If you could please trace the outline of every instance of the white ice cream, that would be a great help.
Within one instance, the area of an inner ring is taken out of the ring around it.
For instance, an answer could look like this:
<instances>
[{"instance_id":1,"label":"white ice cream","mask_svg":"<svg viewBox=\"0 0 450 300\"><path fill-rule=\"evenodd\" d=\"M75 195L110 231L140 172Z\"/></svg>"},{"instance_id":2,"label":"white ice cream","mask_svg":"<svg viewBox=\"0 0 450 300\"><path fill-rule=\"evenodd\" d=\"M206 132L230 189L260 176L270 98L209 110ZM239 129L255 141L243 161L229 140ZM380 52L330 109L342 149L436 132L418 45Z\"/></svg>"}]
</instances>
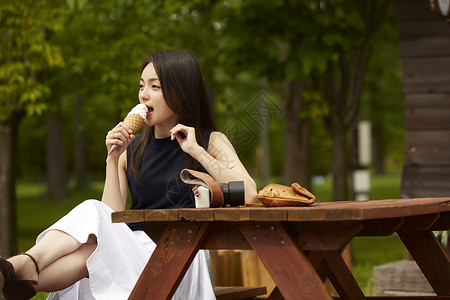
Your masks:
<instances>
[{"instance_id":1,"label":"white ice cream","mask_svg":"<svg viewBox=\"0 0 450 300\"><path fill-rule=\"evenodd\" d=\"M142 116L142 118L146 119L147 112L148 110L146 106L147 105L141 104L137 104L136 106L132 108L132 109L128 114L128 115L133 114L137 114L141 116Z\"/></svg>"}]
</instances>

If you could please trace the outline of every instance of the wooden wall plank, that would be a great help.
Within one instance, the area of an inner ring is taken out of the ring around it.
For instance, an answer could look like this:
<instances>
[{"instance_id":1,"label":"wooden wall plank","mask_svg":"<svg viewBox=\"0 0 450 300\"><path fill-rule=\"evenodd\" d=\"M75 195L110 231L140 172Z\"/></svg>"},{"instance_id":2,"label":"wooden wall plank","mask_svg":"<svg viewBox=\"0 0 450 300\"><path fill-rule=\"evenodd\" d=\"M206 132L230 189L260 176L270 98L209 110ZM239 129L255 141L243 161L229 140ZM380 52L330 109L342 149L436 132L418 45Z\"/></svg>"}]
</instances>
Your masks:
<instances>
[{"instance_id":1,"label":"wooden wall plank","mask_svg":"<svg viewBox=\"0 0 450 300\"><path fill-rule=\"evenodd\" d=\"M445 94L441 93L433 93L435 94L427 93L422 94L418 93L416 94L407 94L405 97L405 103L406 107L417 107L421 106L426 107L450 107L450 93Z\"/></svg>"},{"instance_id":2,"label":"wooden wall plank","mask_svg":"<svg viewBox=\"0 0 450 300\"><path fill-rule=\"evenodd\" d=\"M418 129L450 129L450 107L427 107L421 106L419 107L412 107L406 108L406 126L407 130Z\"/></svg>"},{"instance_id":3,"label":"wooden wall plank","mask_svg":"<svg viewBox=\"0 0 450 300\"><path fill-rule=\"evenodd\" d=\"M425 197L446 197L450 196L450 166L404 166L402 177L402 181L401 194L403 194L410 198Z\"/></svg>"},{"instance_id":4,"label":"wooden wall plank","mask_svg":"<svg viewBox=\"0 0 450 300\"><path fill-rule=\"evenodd\" d=\"M448 23L444 21L432 21L428 22L403 22L398 24L399 40L399 52L402 57L425 57L446 56L450 56L450 29Z\"/></svg>"},{"instance_id":5,"label":"wooden wall plank","mask_svg":"<svg viewBox=\"0 0 450 300\"><path fill-rule=\"evenodd\" d=\"M403 169L401 193L411 197L431 197L450 196L450 141L450 110L450 27L445 17L431 9L429 0L393 0L394 14L398 26L399 36L399 53L403 62L403 90L405 94L406 109L405 116L406 125L404 165Z\"/></svg>"},{"instance_id":6,"label":"wooden wall plank","mask_svg":"<svg viewBox=\"0 0 450 300\"><path fill-rule=\"evenodd\" d=\"M393 0L394 10L394 14L395 18L398 22L411 21L419 21L442 20L446 19L440 14L431 10L429 0Z\"/></svg>"},{"instance_id":7,"label":"wooden wall plank","mask_svg":"<svg viewBox=\"0 0 450 300\"><path fill-rule=\"evenodd\" d=\"M407 131L405 139L405 150L404 165L424 165L429 166L450 165L450 130L417 130L413 131Z\"/></svg>"},{"instance_id":8,"label":"wooden wall plank","mask_svg":"<svg viewBox=\"0 0 450 300\"><path fill-rule=\"evenodd\" d=\"M406 129L409 130L432 129L450 129L450 93L444 94L440 93L436 94L427 93L429 94L407 94L405 97L405 110Z\"/></svg>"},{"instance_id":9,"label":"wooden wall plank","mask_svg":"<svg viewBox=\"0 0 450 300\"><path fill-rule=\"evenodd\" d=\"M411 59L405 58L403 60L403 89L405 94L414 93L450 92L450 56L448 57L424 58Z\"/></svg>"},{"instance_id":10,"label":"wooden wall plank","mask_svg":"<svg viewBox=\"0 0 450 300\"><path fill-rule=\"evenodd\" d=\"M450 35L450 31L449 24L441 20L434 20L427 22L400 22L397 24L399 40L415 39L440 36L444 36L448 37Z\"/></svg>"},{"instance_id":11,"label":"wooden wall plank","mask_svg":"<svg viewBox=\"0 0 450 300\"><path fill-rule=\"evenodd\" d=\"M440 35L442 36L434 36L422 37L414 39L403 40L399 42L399 52L402 57L434 57L447 56L450 52L450 35L448 36Z\"/></svg>"}]
</instances>

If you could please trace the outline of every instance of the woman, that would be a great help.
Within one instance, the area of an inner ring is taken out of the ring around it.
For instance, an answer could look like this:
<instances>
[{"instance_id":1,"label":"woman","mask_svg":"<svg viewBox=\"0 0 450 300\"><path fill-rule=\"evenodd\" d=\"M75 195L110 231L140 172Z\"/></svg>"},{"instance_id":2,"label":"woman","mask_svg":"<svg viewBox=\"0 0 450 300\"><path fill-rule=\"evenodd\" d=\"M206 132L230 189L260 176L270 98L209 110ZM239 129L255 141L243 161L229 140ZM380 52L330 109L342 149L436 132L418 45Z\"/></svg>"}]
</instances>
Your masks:
<instances>
[{"instance_id":1,"label":"woman","mask_svg":"<svg viewBox=\"0 0 450 300\"><path fill-rule=\"evenodd\" d=\"M3 292L6 299L28 299L39 291L53 292L48 299L127 299L155 246L154 242L140 229L139 224L111 224L111 211L125 210L129 189L132 200L131 209L194 207L194 198L189 186L180 181L179 174L183 168L192 168L206 172L219 182L245 181L245 202L256 202L256 185L240 161L231 144L223 134L216 131L201 71L196 59L189 52L172 50L155 53L146 61L142 70L139 89L139 101L148 107L146 122L142 134L135 136L129 128L121 122L107 133L105 144L109 153L112 146L117 148L106 157L106 178L101 202L94 200L88 200L79 205L57 222L38 236L36 245L26 252L8 259L0 259L0 300ZM209 252L202 250L196 256L172 299L215 299L211 280Z\"/></svg>"}]
</instances>

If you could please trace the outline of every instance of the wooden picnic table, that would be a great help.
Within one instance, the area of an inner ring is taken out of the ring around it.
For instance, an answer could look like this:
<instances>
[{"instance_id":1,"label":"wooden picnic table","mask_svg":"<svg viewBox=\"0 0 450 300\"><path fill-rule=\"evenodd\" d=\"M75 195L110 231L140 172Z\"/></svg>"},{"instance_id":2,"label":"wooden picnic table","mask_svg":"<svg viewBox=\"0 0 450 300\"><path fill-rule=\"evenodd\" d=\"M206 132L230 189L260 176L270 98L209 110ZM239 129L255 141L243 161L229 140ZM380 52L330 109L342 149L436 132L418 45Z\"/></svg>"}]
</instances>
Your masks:
<instances>
[{"instance_id":1,"label":"wooden picnic table","mask_svg":"<svg viewBox=\"0 0 450 300\"><path fill-rule=\"evenodd\" d=\"M170 299L178 286L193 258L199 249L253 249L259 257L276 285L269 298L293 300L304 299L331 299L322 282L328 277L342 299L372 299L378 297L366 297L361 290L341 256L342 249L356 236L389 236L396 232L422 271L437 295L434 299L450 299L450 260L443 247L431 231L450 229L450 198L390 199L386 200L326 202L318 202L306 207L237 207L194 209L143 210L113 212L112 217L113 222L141 222L142 228L158 245L155 250L131 294L130 299ZM431 297L408 297L408 299L428 299Z\"/></svg>"}]
</instances>

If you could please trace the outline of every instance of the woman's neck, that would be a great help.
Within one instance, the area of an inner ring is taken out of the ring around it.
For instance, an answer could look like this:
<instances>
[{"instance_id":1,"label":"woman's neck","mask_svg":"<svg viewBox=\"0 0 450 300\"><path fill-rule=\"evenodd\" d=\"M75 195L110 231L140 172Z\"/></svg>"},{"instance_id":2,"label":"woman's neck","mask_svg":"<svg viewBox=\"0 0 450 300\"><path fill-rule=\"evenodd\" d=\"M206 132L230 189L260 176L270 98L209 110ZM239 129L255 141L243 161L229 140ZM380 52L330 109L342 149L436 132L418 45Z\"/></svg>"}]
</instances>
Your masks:
<instances>
[{"instance_id":1,"label":"woman's neck","mask_svg":"<svg viewBox=\"0 0 450 300\"><path fill-rule=\"evenodd\" d=\"M170 135L170 131L173 127L179 123L178 119L174 120L170 121L172 122L166 122L163 124L154 125L154 137L159 139L169 137Z\"/></svg>"},{"instance_id":2,"label":"woman's neck","mask_svg":"<svg viewBox=\"0 0 450 300\"><path fill-rule=\"evenodd\" d=\"M170 135L169 131L165 131L157 130L157 128L155 128L154 133L154 137L159 139L169 137Z\"/></svg>"}]
</instances>

